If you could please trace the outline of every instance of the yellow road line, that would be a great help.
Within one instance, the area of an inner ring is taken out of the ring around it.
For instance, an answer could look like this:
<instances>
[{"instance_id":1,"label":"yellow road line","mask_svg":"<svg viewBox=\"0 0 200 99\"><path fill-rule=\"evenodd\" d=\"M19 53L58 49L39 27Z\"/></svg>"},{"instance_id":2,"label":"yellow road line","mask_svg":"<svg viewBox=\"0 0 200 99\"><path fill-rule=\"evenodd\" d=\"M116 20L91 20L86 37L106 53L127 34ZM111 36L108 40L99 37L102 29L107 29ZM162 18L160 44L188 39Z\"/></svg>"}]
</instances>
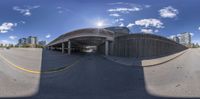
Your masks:
<instances>
[{"instance_id":1,"label":"yellow road line","mask_svg":"<svg viewBox=\"0 0 200 99\"><path fill-rule=\"evenodd\" d=\"M76 61L70 65L58 68L58 69L43 71L37 71L24 68L20 66L18 66L13 63L7 59L0 53L0 57L3 59L12 66L20 70L31 73L35 74L48 73L54 73L63 71L68 69L79 62L80 62L80 59Z\"/></svg>"},{"instance_id":2,"label":"yellow road line","mask_svg":"<svg viewBox=\"0 0 200 99\"><path fill-rule=\"evenodd\" d=\"M54 73L63 71L68 69L76 64L80 62L80 59L76 61L70 65L58 68L57 70L49 70L41 72L42 73Z\"/></svg>"}]
</instances>

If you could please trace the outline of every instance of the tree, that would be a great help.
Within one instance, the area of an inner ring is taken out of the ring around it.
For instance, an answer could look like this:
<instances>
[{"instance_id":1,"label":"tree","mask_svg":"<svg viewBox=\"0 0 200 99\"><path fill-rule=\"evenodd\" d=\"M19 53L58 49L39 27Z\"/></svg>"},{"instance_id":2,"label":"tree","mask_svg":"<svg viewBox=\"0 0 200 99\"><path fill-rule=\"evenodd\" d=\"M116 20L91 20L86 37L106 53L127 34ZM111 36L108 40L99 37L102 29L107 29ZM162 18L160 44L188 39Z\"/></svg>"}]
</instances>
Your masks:
<instances>
[{"instance_id":1,"label":"tree","mask_svg":"<svg viewBox=\"0 0 200 99\"><path fill-rule=\"evenodd\" d=\"M195 46L196 48L200 47L198 43L196 43Z\"/></svg>"}]
</instances>

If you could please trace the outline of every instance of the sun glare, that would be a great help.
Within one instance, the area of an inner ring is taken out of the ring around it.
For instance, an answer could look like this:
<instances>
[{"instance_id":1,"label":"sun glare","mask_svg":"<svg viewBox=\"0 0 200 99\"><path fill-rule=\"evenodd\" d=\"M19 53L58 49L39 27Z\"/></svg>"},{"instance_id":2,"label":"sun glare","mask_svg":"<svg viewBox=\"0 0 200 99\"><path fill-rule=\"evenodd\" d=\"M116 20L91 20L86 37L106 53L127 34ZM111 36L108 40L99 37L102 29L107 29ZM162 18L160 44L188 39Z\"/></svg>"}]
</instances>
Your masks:
<instances>
[{"instance_id":1,"label":"sun glare","mask_svg":"<svg viewBox=\"0 0 200 99\"><path fill-rule=\"evenodd\" d=\"M103 27L104 26L104 22L102 21L98 21L96 24L97 27Z\"/></svg>"}]
</instances>

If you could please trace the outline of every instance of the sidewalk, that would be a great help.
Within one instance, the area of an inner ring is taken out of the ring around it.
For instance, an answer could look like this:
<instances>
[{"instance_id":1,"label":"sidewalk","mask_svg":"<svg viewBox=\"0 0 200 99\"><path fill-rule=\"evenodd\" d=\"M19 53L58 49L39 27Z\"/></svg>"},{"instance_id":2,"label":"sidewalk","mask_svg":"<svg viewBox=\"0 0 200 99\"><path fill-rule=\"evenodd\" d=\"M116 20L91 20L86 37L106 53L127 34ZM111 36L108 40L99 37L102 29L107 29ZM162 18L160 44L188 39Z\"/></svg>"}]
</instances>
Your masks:
<instances>
[{"instance_id":1,"label":"sidewalk","mask_svg":"<svg viewBox=\"0 0 200 99\"><path fill-rule=\"evenodd\" d=\"M157 65L165 63L176 58L180 56L186 52L187 52L187 50L183 50L185 51L182 51L178 53L163 57L159 58L151 59L141 60L134 58L119 57L113 56L103 56L107 59L124 65L131 66L142 66L144 67Z\"/></svg>"}]
</instances>

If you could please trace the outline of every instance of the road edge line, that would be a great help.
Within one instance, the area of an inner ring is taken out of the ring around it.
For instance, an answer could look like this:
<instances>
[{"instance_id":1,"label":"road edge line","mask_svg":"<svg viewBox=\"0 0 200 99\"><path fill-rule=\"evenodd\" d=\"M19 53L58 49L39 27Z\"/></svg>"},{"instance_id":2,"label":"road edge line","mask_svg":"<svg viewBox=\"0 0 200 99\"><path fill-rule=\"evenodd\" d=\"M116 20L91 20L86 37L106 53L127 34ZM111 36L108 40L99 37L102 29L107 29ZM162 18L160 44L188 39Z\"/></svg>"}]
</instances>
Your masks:
<instances>
[{"instance_id":1,"label":"road edge line","mask_svg":"<svg viewBox=\"0 0 200 99\"><path fill-rule=\"evenodd\" d=\"M26 72L34 74L46 74L60 72L68 69L74 65L80 62L82 60L80 59L78 60L69 65L61 67L58 67L62 69L53 70L39 71L32 70L24 68L20 66L16 65L10 61L6 58L0 53L0 57L13 67L23 71Z\"/></svg>"}]
</instances>

